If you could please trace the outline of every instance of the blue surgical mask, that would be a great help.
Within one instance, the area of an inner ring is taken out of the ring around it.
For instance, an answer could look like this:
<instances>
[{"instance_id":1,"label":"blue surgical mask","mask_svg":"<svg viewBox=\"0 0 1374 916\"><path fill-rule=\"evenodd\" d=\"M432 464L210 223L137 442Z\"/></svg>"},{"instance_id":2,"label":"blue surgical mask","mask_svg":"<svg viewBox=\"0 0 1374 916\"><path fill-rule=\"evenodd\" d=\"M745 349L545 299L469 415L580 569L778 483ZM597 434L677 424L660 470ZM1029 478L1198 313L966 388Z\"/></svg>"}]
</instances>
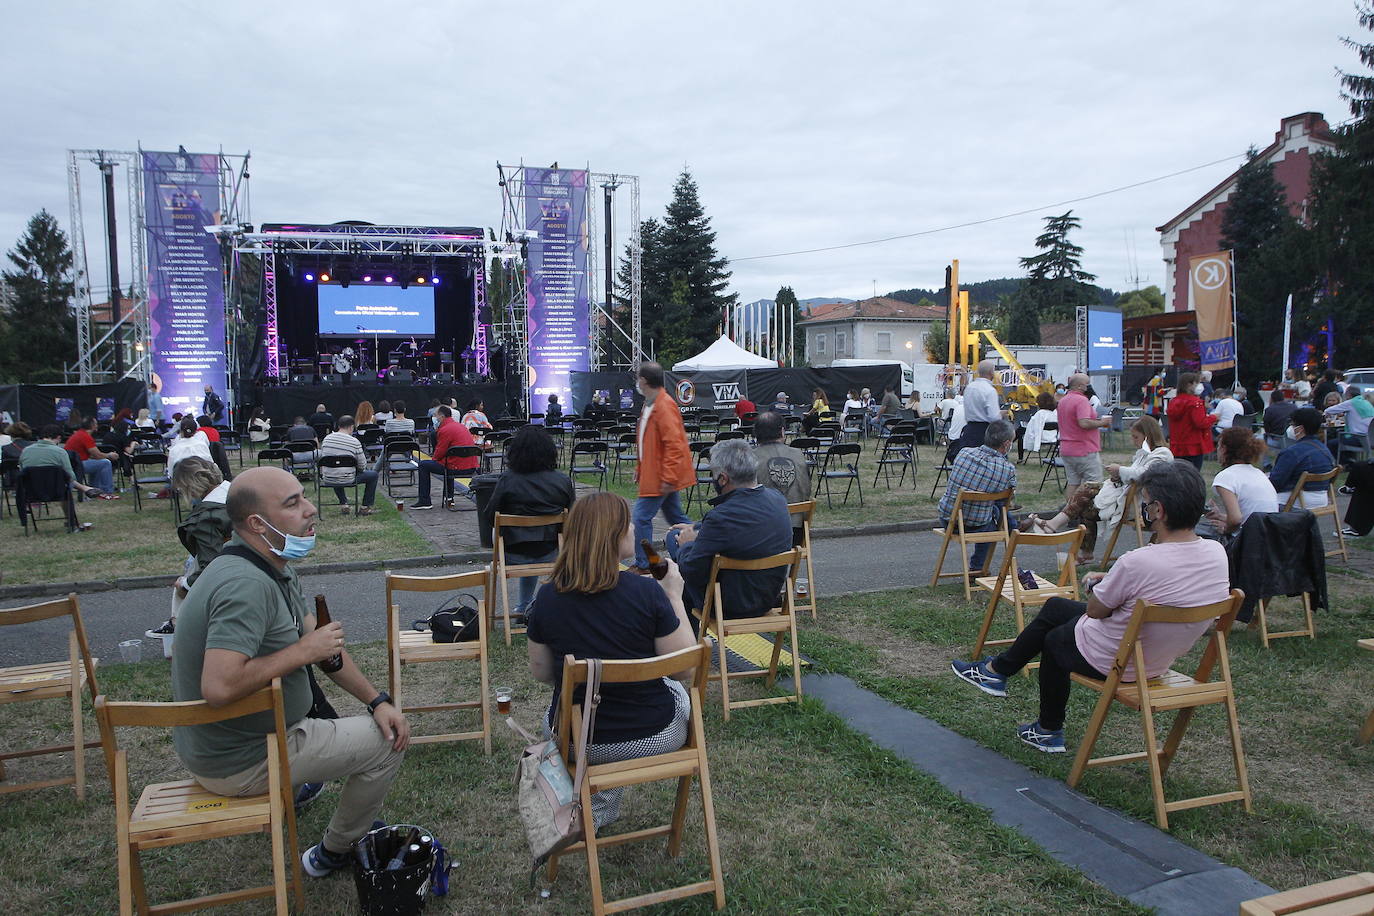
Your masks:
<instances>
[{"instance_id":1,"label":"blue surgical mask","mask_svg":"<svg viewBox=\"0 0 1374 916\"><path fill-rule=\"evenodd\" d=\"M1149 512L1149 506L1153 501L1148 502L1142 502L1139 509L1141 523L1147 527L1153 524L1154 519Z\"/></svg>"},{"instance_id":2,"label":"blue surgical mask","mask_svg":"<svg viewBox=\"0 0 1374 916\"><path fill-rule=\"evenodd\" d=\"M267 545L272 553L286 559L299 559L307 557L314 549L316 541L316 535L300 536L284 533L274 527L266 519L259 515L258 517L274 532L281 536L284 540L284 545L280 550L267 541Z\"/></svg>"}]
</instances>

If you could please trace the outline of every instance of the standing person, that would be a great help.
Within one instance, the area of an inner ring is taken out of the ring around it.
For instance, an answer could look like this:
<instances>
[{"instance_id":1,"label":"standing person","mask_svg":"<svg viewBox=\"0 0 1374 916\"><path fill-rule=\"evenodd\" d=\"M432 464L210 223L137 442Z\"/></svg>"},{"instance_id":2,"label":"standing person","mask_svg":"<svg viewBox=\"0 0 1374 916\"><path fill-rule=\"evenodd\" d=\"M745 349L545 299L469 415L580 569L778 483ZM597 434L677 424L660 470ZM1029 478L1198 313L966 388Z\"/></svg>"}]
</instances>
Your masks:
<instances>
[{"instance_id":1,"label":"standing person","mask_svg":"<svg viewBox=\"0 0 1374 916\"><path fill-rule=\"evenodd\" d=\"M480 463L480 456L448 458L447 453L451 447L476 446L474 438L466 426L453 420L451 408L441 405L436 409L435 420L438 425L434 434L433 458L420 461L418 468L418 501L410 507L414 510L432 510L430 475L438 475L446 478L442 499L446 504L455 498L451 488L471 503L475 501L470 489L459 480L446 474L446 470L464 473L469 476L476 471Z\"/></svg>"},{"instance_id":2,"label":"standing person","mask_svg":"<svg viewBox=\"0 0 1374 916\"><path fill-rule=\"evenodd\" d=\"M670 526L692 521L681 509L679 491L696 483L693 459L678 405L671 396L664 396L664 369L656 362L641 363L636 382L643 404L638 429L638 497L633 509L635 572L648 573L648 562L640 541L653 539L653 518L661 511Z\"/></svg>"},{"instance_id":3,"label":"standing person","mask_svg":"<svg viewBox=\"0 0 1374 916\"><path fill-rule=\"evenodd\" d=\"M558 470L557 448L548 432L541 426L525 425L518 430L506 445L503 469L480 516L484 525L494 525L496 513L531 516L552 515L571 508L576 499L574 486L567 474ZM518 565L547 563L556 559L558 548L558 531L552 526L512 527L503 529L507 564ZM535 594L539 581L534 575L518 578L517 615L525 614Z\"/></svg>"},{"instance_id":4,"label":"standing person","mask_svg":"<svg viewBox=\"0 0 1374 916\"><path fill-rule=\"evenodd\" d=\"M101 451L96 445L92 433L97 427L97 420L93 417L87 417L81 423L80 427L68 437L65 446L66 451L71 452L80 462L86 476L96 491L116 500L120 496L114 492L113 475L114 463L120 459L117 453Z\"/></svg>"},{"instance_id":5,"label":"standing person","mask_svg":"<svg viewBox=\"0 0 1374 916\"><path fill-rule=\"evenodd\" d=\"M759 415L755 423L754 434L757 445L754 452L758 465L758 482L779 491L789 504L805 502L811 499L811 483L805 454L783 442L783 419L778 413L770 411ZM801 546L803 542L803 515L791 515L793 546ZM806 577L806 567L803 563L799 568L794 592L800 597L807 596L810 582Z\"/></svg>"},{"instance_id":6,"label":"standing person","mask_svg":"<svg viewBox=\"0 0 1374 916\"><path fill-rule=\"evenodd\" d=\"M213 422L219 422L224 412L224 404L222 399L213 389L211 385L205 385L201 413L210 417Z\"/></svg>"},{"instance_id":7,"label":"standing person","mask_svg":"<svg viewBox=\"0 0 1374 916\"><path fill-rule=\"evenodd\" d=\"M976 368L977 375L964 390L963 403L965 423L961 433L959 448L976 448L983 445L988 425L1002 418L997 390L992 381L996 364L991 360L982 360Z\"/></svg>"},{"instance_id":8,"label":"standing person","mask_svg":"<svg viewBox=\"0 0 1374 916\"><path fill-rule=\"evenodd\" d=\"M1218 418L1209 415L1201 396L1204 389L1197 373L1187 372L1179 375L1176 395L1169 401L1167 412L1169 423L1169 446L1176 459L1188 462L1200 471L1205 456L1213 450L1211 428Z\"/></svg>"},{"instance_id":9,"label":"standing person","mask_svg":"<svg viewBox=\"0 0 1374 916\"><path fill-rule=\"evenodd\" d=\"M345 415L339 418L337 431L329 433L322 442L319 451L320 457L343 456L353 459L354 469L328 467L320 469L321 485L333 487L345 515L350 513L345 486L335 485L341 482L347 484L355 478L364 486L362 505L357 507L356 514L362 516L371 514L379 475L377 471L369 469L364 448L354 433L355 422L353 417Z\"/></svg>"},{"instance_id":10,"label":"standing person","mask_svg":"<svg viewBox=\"0 0 1374 916\"><path fill-rule=\"evenodd\" d=\"M146 395L148 410L155 425L164 422L164 407L160 391L160 385L155 375L154 382L148 386Z\"/></svg>"},{"instance_id":11,"label":"standing person","mask_svg":"<svg viewBox=\"0 0 1374 916\"><path fill-rule=\"evenodd\" d=\"M348 867L350 845L371 828L409 745L409 725L387 693L376 690L345 649L343 625L337 621L318 627L288 560L307 556L314 547L316 510L293 475L277 467L258 467L244 470L230 487L227 508L235 533L224 553L207 568L180 609L171 672L174 697L179 702L204 700L216 708L244 698L281 677L288 729L288 754L293 781L306 784L345 779L339 804L320 841L302 855L304 870L314 878ZM232 797L261 794L268 784L263 716L251 716L226 722L174 729L176 755L200 784L213 793ZM333 719L307 718L313 699L307 668L338 655L343 667L328 677L367 708L370 715Z\"/></svg>"},{"instance_id":12,"label":"standing person","mask_svg":"<svg viewBox=\"0 0 1374 916\"><path fill-rule=\"evenodd\" d=\"M1068 378L1066 394L1057 405L1060 454L1064 464L1067 483L1064 500L1071 502L1079 484L1099 483L1104 479L1101 458L1100 430L1110 425L1110 418L1098 418L1086 394L1090 378L1084 373L1074 373Z\"/></svg>"}]
</instances>

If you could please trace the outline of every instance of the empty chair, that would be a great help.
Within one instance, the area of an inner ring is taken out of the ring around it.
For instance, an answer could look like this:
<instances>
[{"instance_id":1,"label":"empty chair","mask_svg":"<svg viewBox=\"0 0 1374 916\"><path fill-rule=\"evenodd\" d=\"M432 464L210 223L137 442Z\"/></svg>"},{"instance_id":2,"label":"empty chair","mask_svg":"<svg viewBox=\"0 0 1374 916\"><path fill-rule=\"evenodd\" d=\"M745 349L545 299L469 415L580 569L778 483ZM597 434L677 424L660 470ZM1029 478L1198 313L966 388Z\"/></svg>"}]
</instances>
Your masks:
<instances>
[{"instance_id":1,"label":"empty chair","mask_svg":"<svg viewBox=\"0 0 1374 916\"><path fill-rule=\"evenodd\" d=\"M842 504L846 506L851 489L857 489L859 507L863 505L862 486L857 466L863 449L858 443L833 444L826 449L817 477L817 496L822 485L824 487L828 507L833 509L831 481L841 479L848 480Z\"/></svg>"},{"instance_id":2,"label":"empty chair","mask_svg":"<svg viewBox=\"0 0 1374 916\"><path fill-rule=\"evenodd\" d=\"M582 440L573 442L570 458L569 474L575 484L580 476L589 476L593 477L599 490L605 490L607 470L606 463L608 448L607 442L598 440Z\"/></svg>"},{"instance_id":3,"label":"empty chair","mask_svg":"<svg viewBox=\"0 0 1374 916\"><path fill-rule=\"evenodd\" d=\"M875 489L880 477L890 490L893 467L901 468L896 483L900 487L904 482L909 468L915 486L917 470L915 436L911 433L893 433L882 440L881 450L878 454L873 486Z\"/></svg>"}]
</instances>

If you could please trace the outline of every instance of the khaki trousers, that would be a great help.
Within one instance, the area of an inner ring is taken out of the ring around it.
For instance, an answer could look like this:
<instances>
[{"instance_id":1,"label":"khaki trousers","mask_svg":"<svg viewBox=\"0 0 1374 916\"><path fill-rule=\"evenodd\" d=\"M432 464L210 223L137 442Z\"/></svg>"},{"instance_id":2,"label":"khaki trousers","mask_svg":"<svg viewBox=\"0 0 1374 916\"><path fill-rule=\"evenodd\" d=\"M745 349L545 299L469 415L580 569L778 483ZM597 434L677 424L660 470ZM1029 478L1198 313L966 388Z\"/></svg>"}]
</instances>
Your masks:
<instances>
[{"instance_id":1,"label":"khaki trousers","mask_svg":"<svg viewBox=\"0 0 1374 916\"><path fill-rule=\"evenodd\" d=\"M370 716L355 716L336 719L305 718L289 727L286 741L293 785L345 779L343 791L337 808L323 836L323 843L331 852L346 852L355 840L371 829L390 785L399 771L405 752L394 750ZM209 791L226 796L254 795L268 791L267 760L262 762L229 777L215 778L196 776L197 781Z\"/></svg>"}]
</instances>

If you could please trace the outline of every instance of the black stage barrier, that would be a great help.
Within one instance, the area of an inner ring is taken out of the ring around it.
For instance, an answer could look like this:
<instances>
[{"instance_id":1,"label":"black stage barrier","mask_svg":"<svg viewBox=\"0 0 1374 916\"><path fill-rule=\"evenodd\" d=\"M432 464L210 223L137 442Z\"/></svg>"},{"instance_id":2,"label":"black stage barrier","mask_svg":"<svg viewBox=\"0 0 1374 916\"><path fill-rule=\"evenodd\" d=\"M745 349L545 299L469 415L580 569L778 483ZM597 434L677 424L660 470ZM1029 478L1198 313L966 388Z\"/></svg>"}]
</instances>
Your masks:
<instances>
[{"instance_id":1,"label":"black stage barrier","mask_svg":"<svg viewBox=\"0 0 1374 916\"><path fill-rule=\"evenodd\" d=\"M56 421L56 399L67 398L72 400L73 408L85 416L96 416L98 398L113 398L115 411L128 407L136 414L139 408L147 406L146 387L141 380L125 379L117 382L83 385L52 384L3 386L0 390L0 405L37 431L42 425Z\"/></svg>"},{"instance_id":2,"label":"black stage barrier","mask_svg":"<svg viewBox=\"0 0 1374 916\"><path fill-rule=\"evenodd\" d=\"M625 396L629 395L629 403L624 409L635 408L641 400L636 391L636 375L628 371L573 372L570 379L572 405L563 404L563 413L583 413L598 392L603 393L612 409L621 409ZM547 394L532 400L531 413L544 413L547 408Z\"/></svg>"},{"instance_id":3,"label":"black stage barrier","mask_svg":"<svg viewBox=\"0 0 1374 916\"><path fill-rule=\"evenodd\" d=\"M393 403L399 399L405 401L408 417L413 419L425 417L432 399L455 399L461 414L472 399L483 399L487 416L492 419L508 416L503 384L494 383L477 385L394 385L352 384L340 386L312 385L272 387L257 387L255 395L257 404L264 408L267 416L276 424L290 424L296 415L307 418L314 413L317 405L322 404L336 418L346 414L352 415L361 401L370 400L375 410L383 399Z\"/></svg>"},{"instance_id":4,"label":"black stage barrier","mask_svg":"<svg viewBox=\"0 0 1374 916\"><path fill-rule=\"evenodd\" d=\"M745 385L747 396L761 411L772 405L779 391L785 391L795 409L809 410L813 400L812 393L817 387L824 391L831 407L837 414L841 412L849 389L861 390L867 386L874 400L881 400L885 386L891 384L900 393L901 367L893 364L853 367L753 369L747 371Z\"/></svg>"}]
</instances>

